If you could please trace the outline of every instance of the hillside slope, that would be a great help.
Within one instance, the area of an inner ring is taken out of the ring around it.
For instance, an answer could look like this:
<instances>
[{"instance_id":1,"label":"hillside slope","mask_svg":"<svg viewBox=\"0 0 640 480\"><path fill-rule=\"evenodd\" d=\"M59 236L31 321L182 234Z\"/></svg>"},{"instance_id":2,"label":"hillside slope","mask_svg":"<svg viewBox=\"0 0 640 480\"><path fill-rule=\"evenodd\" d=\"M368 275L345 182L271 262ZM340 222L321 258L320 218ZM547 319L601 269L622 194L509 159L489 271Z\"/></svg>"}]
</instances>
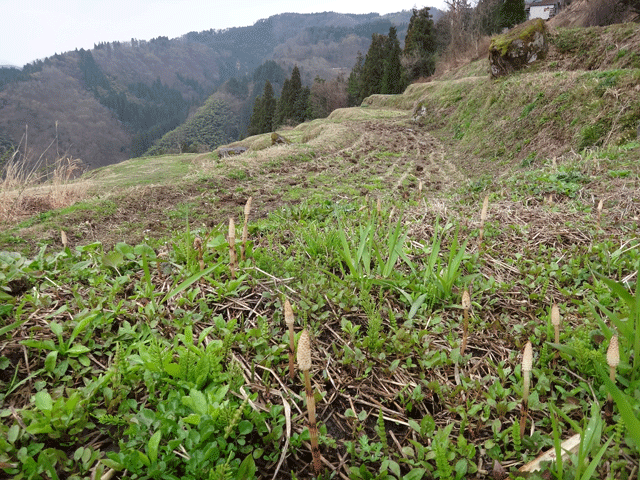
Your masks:
<instances>
[{"instance_id":1,"label":"hillside slope","mask_svg":"<svg viewBox=\"0 0 640 480\"><path fill-rule=\"evenodd\" d=\"M358 50L365 52L368 48L372 33L386 33L394 21L406 26L412 12L406 11L382 17L378 14L348 15L326 12L318 14L280 14L257 22L253 26L189 33L175 39L160 37L148 41L133 39L128 42L102 42L92 49L59 54L26 66L24 70L0 69L0 159L6 159L8 151L16 149L29 124L28 152L19 151L19 156L31 166L42 156L43 163L55 161L59 153L82 159L86 167L93 168L141 155L162 135L178 126L226 80L250 73L266 60L273 59L286 68L298 64L303 72L303 80L310 85L316 76L330 78L352 67ZM53 143L59 148L54 152L46 148Z\"/></svg>"},{"instance_id":2,"label":"hillside slope","mask_svg":"<svg viewBox=\"0 0 640 480\"><path fill-rule=\"evenodd\" d=\"M24 205L23 215L0 228L0 396L10 408L0 418L0 469L10 477L41 471L52 477L133 475L200 479L204 476L288 480L324 476L344 479L555 478L560 465L536 462L539 455L572 444L590 460L563 459L562 478L631 478L638 470L640 383L639 303L640 140L632 130L638 110L637 67L626 63L623 41L614 55L598 47L576 53L601 70L558 70L579 61L555 56L515 75L497 80L475 75L487 65L469 65L449 78L411 86L402 95L370 96L361 107L335 110L329 117L279 131L291 144L272 146L269 134L245 138L246 153L223 160L213 153L138 158L96 169L75 182L0 192L0 205ZM305 330L310 337L309 368L301 373L290 353ZM639 26L622 25L608 29L569 31L569 38L610 38ZM51 204L74 188L85 192L85 200L54 211ZM293 348L286 322L293 315ZM414 121L415 108L428 114Z\"/></svg>"},{"instance_id":3,"label":"hillside slope","mask_svg":"<svg viewBox=\"0 0 640 480\"><path fill-rule=\"evenodd\" d=\"M637 146L640 117L640 72L633 60L633 51L626 51L622 46L638 37L639 26L634 24L579 30L559 30L554 39L555 51L544 61L523 72L498 80L476 74L486 68L483 59L462 69L476 75L412 85L401 95L375 95L365 100L362 107L337 110L330 117L279 131L294 142L291 146L271 147L270 135L255 136L232 144L248 147L249 152L236 158L217 162L215 154L171 156L144 158L122 164L125 176L118 176L119 168L98 170L89 177L100 192L100 178L108 172L110 189L120 181L128 185L132 170L137 171L135 178L144 178L158 201L145 207L145 216L139 219L148 230L157 222L165 222L166 210L179 198L211 216L208 205L213 200L217 205L215 220L223 219L248 194L267 198L264 211L304 198L335 198L345 194L355 195L379 192L394 196L403 195L419 184L439 190L447 186L487 188L499 178L543 168L552 159L570 159L577 155L626 145L624 156L630 162L638 161L640 153ZM30 244L42 236L56 242L57 230L42 231L43 226L21 232ZM566 46L584 37L595 42L578 55ZM166 139L166 147L180 152L181 138L176 132ZM184 128L194 128L209 117L206 107ZM214 190L203 195L193 179L214 175L204 183ZM618 52L600 47L612 38L622 39ZM600 70L560 70L562 65L584 66L600 65ZM118 219L127 218L129 208L134 210L141 205L135 199L130 206L119 208ZM424 106L427 114L416 123L412 115L418 106ZM158 172L169 174L175 169L179 173L167 186ZM213 97L210 104L217 108L222 105ZM78 227L79 238L84 237L82 227ZM342 178L339 189L334 181Z\"/></svg>"}]
</instances>

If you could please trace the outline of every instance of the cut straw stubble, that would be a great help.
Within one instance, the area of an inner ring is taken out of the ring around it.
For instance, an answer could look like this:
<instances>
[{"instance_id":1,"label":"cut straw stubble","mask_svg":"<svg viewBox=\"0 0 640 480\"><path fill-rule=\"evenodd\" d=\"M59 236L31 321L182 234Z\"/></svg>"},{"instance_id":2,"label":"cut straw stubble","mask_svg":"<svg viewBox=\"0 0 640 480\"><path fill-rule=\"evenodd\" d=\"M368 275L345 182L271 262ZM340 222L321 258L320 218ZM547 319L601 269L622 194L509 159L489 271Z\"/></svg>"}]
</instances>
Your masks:
<instances>
[{"instance_id":1,"label":"cut straw stubble","mask_svg":"<svg viewBox=\"0 0 640 480\"><path fill-rule=\"evenodd\" d=\"M305 386L309 423L309 428L314 472L319 475L321 468L321 457L318 442L318 434L315 416L315 401L312 388L311 389L310 375L309 371L311 367L311 351L309 335L306 329L301 332L298 342L297 355L298 368L304 373Z\"/></svg>"}]
</instances>

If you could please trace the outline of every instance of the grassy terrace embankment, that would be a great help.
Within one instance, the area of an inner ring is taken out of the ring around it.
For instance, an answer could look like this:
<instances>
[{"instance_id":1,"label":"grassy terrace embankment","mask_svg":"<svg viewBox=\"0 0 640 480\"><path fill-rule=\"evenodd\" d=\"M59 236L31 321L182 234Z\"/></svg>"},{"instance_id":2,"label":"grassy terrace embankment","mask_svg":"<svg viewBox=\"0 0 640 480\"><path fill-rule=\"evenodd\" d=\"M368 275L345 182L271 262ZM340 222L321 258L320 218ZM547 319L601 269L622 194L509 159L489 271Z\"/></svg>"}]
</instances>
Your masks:
<instances>
[{"instance_id":1,"label":"grassy terrace embankment","mask_svg":"<svg viewBox=\"0 0 640 480\"><path fill-rule=\"evenodd\" d=\"M640 216L637 70L633 65L596 71L560 70L559 49L543 65L500 81L480 76L480 62L431 83L410 86L403 96L371 96L362 107L335 111L331 116L282 132L293 144L271 147L268 135L246 138L247 154L219 161L216 154L153 157L134 160L92 171L73 185L85 192L84 200L61 210L41 211L64 187L3 197L36 213L3 225L0 259L0 463L5 475L29 478L310 478L313 474L303 375L289 376L289 335L284 320L285 298L293 304L296 341L304 327L311 335L311 380L318 423L322 478L501 478L503 469L513 475L526 463L581 431L585 434L577 453L558 466L542 465L552 478L629 478L638 468L640 385L640 292L636 289L639 261L637 230ZM232 270L227 221L234 217L240 244L245 202L251 196L246 257ZM534 352L531 384L523 421L522 351L530 341ZM615 336L621 356L612 385L606 356ZM412 122L412 109L420 101L429 113L420 124ZM557 343L550 315L555 303L562 320ZM465 316L462 295L469 291L472 306ZM487 197L486 219L480 212Z\"/></svg>"}]
</instances>

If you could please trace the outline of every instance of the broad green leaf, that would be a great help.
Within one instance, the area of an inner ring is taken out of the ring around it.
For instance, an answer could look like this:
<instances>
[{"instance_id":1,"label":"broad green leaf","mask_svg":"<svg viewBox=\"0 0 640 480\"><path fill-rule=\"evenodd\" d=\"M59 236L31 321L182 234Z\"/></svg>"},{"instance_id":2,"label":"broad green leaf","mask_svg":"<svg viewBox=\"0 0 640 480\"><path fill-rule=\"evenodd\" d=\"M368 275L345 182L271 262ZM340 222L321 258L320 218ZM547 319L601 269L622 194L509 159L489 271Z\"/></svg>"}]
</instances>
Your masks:
<instances>
[{"instance_id":1,"label":"broad green leaf","mask_svg":"<svg viewBox=\"0 0 640 480\"><path fill-rule=\"evenodd\" d=\"M215 237L212 237L207 243L207 247L211 249L215 249L219 247L228 245L228 243L224 235L223 236L222 234Z\"/></svg>"},{"instance_id":2,"label":"broad green leaf","mask_svg":"<svg viewBox=\"0 0 640 480\"><path fill-rule=\"evenodd\" d=\"M82 447L77 448L73 455L73 458L76 462L80 460L84 453L84 447L80 446Z\"/></svg>"},{"instance_id":3,"label":"broad green leaf","mask_svg":"<svg viewBox=\"0 0 640 480\"><path fill-rule=\"evenodd\" d=\"M0 290L0 302L5 302L9 304L5 305L0 306L0 316L8 315L13 309L14 307L10 303L15 301L14 297L13 297L9 294L5 292Z\"/></svg>"},{"instance_id":4,"label":"broad green leaf","mask_svg":"<svg viewBox=\"0 0 640 480\"><path fill-rule=\"evenodd\" d=\"M68 398L64 405L66 413L70 414L73 412L80 401L82 397L80 393L76 391Z\"/></svg>"},{"instance_id":5,"label":"broad green leaf","mask_svg":"<svg viewBox=\"0 0 640 480\"><path fill-rule=\"evenodd\" d=\"M150 461L153 463L157 462L159 445L161 438L161 431L157 430L154 434L150 439L148 445L148 453Z\"/></svg>"},{"instance_id":6,"label":"broad green leaf","mask_svg":"<svg viewBox=\"0 0 640 480\"><path fill-rule=\"evenodd\" d=\"M168 363L164 365L164 368L165 372L174 377L179 378L180 376L180 368L178 364L174 363Z\"/></svg>"},{"instance_id":7,"label":"broad green leaf","mask_svg":"<svg viewBox=\"0 0 640 480\"><path fill-rule=\"evenodd\" d=\"M200 425L201 415L200 415L193 413L182 419L185 423L188 423L194 425Z\"/></svg>"},{"instance_id":8,"label":"broad green leaf","mask_svg":"<svg viewBox=\"0 0 640 480\"><path fill-rule=\"evenodd\" d=\"M426 299L429 294L428 292L422 294L412 303L411 308L408 314L408 318L409 320L413 318Z\"/></svg>"},{"instance_id":9,"label":"broad green leaf","mask_svg":"<svg viewBox=\"0 0 640 480\"><path fill-rule=\"evenodd\" d=\"M56 365L58 353L58 351L52 351L47 354L47 355L44 366L45 366L45 370L50 373L54 371Z\"/></svg>"},{"instance_id":10,"label":"broad green leaf","mask_svg":"<svg viewBox=\"0 0 640 480\"><path fill-rule=\"evenodd\" d=\"M401 470L399 464L393 460L389 460L388 464L391 471L396 477L400 478L401 474Z\"/></svg>"},{"instance_id":11,"label":"broad green leaf","mask_svg":"<svg viewBox=\"0 0 640 480\"><path fill-rule=\"evenodd\" d=\"M146 244L139 244L141 245L136 245L133 250L136 255L141 255L145 256L146 255L149 259L154 260L156 257L155 251L148 245Z\"/></svg>"},{"instance_id":12,"label":"broad green leaf","mask_svg":"<svg viewBox=\"0 0 640 480\"><path fill-rule=\"evenodd\" d=\"M35 405L37 409L46 413L50 413L54 404L50 395L47 391L42 390L35 394Z\"/></svg>"},{"instance_id":13,"label":"broad green leaf","mask_svg":"<svg viewBox=\"0 0 640 480\"><path fill-rule=\"evenodd\" d=\"M190 406L196 411L194 412L204 415L208 413L208 403L206 398L204 394L198 390L192 389L191 388L190 395L194 405Z\"/></svg>"},{"instance_id":14,"label":"broad green leaf","mask_svg":"<svg viewBox=\"0 0 640 480\"><path fill-rule=\"evenodd\" d=\"M401 479L405 480L421 480L424 476L426 472L427 471L423 468L414 468L407 474Z\"/></svg>"},{"instance_id":15,"label":"broad green leaf","mask_svg":"<svg viewBox=\"0 0 640 480\"><path fill-rule=\"evenodd\" d=\"M238 430L241 435L246 435L250 433L253 429L253 424L247 420L243 420L239 422L238 426Z\"/></svg>"},{"instance_id":16,"label":"broad green leaf","mask_svg":"<svg viewBox=\"0 0 640 480\"><path fill-rule=\"evenodd\" d=\"M43 420L45 421L31 423L26 429L26 432L33 435L53 433L53 429L51 425L49 420Z\"/></svg>"},{"instance_id":17,"label":"broad green leaf","mask_svg":"<svg viewBox=\"0 0 640 480\"><path fill-rule=\"evenodd\" d=\"M51 331L58 337L62 336L63 330L62 326L56 322L51 322L49 326L50 326Z\"/></svg>"},{"instance_id":18,"label":"broad green leaf","mask_svg":"<svg viewBox=\"0 0 640 480\"><path fill-rule=\"evenodd\" d=\"M410 427L418 433L420 434L421 432L421 428L419 424L414 420L413 419L409 419L408 422Z\"/></svg>"},{"instance_id":19,"label":"broad green leaf","mask_svg":"<svg viewBox=\"0 0 640 480\"><path fill-rule=\"evenodd\" d=\"M236 474L236 478L240 478L245 479L255 478L256 468L254 460L252 455L248 455L243 461L240 466Z\"/></svg>"},{"instance_id":20,"label":"broad green leaf","mask_svg":"<svg viewBox=\"0 0 640 480\"><path fill-rule=\"evenodd\" d=\"M18 426L17 424L12 426L9 430L7 434L7 438L9 442L9 443L14 444L17 439L19 435L20 429L19 424Z\"/></svg>"},{"instance_id":21,"label":"broad green leaf","mask_svg":"<svg viewBox=\"0 0 640 480\"><path fill-rule=\"evenodd\" d=\"M115 251L130 259L134 259L134 248L131 246L123 242L118 242L114 247L114 251Z\"/></svg>"},{"instance_id":22,"label":"broad green leaf","mask_svg":"<svg viewBox=\"0 0 640 480\"><path fill-rule=\"evenodd\" d=\"M85 346L76 344L68 350L67 350L66 354L67 354L71 356L77 356L86 353L90 352L89 348Z\"/></svg>"},{"instance_id":23,"label":"broad green leaf","mask_svg":"<svg viewBox=\"0 0 640 480\"><path fill-rule=\"evenodd\" d=\"M117 471L120 471L124 469L124 465L110 458L104 458L100 459L101 464L102 463L108 468L109 468L113 469Z\"/></svg>"},{"instance_id":24,"label":"broad green leaf","mask_svg":"<svg viewBox=\"0 0 640 480\"><path fill-rule=\"evenodd\" d=\"M31 348L49 350L56 350L55 343L51 340L43 340L45 341L30 339L20 341L20 344Z\"/></svg>"},{"instance_id":25,"label":"broad green leaf","mask_svg":"<svg viewBox=\"0 0 640 480\"><path fill-rule=\"evenodd\" d=\"M106 254L102 257L103 264L108 267L117 268L122 265L124 261L124 257L122 253L115 251L113 251Z\"/></svg>"},{"instance_id":26,"label":"broad green leaf","mask_svg":"<svg viewBox=\"0 0 640 480\"><path fill-rule=\"evenodd\" d=\"M138 454L139 459L146 467L150 467L151 464L149 458L143 453L139 451L135 452Z\"/></svg>"},{"instance_id":27,"label":"broad green leaf","mask_svg":"<svg viewBox=\"0 0 640 480\"><path fill-rule=\"evenodd\" d=\"M51 480L58 480L59 478L55 469L49 457L50 454L48 450L44 450L39 454L38 459L38 465L48 473Z\"/></svg>"},{"instance_id":28,"label":"broad green leaf","mask_svg":"<svg viewBox=\"0 0 640 480\"><path fill-rule=\"evenodd\" d=\"M218 403L222 401L224 399L228 392L230 387L229 385L223 385L216 390L215 394L209 394L212 402Z\"/></svg>"}]
</instances>

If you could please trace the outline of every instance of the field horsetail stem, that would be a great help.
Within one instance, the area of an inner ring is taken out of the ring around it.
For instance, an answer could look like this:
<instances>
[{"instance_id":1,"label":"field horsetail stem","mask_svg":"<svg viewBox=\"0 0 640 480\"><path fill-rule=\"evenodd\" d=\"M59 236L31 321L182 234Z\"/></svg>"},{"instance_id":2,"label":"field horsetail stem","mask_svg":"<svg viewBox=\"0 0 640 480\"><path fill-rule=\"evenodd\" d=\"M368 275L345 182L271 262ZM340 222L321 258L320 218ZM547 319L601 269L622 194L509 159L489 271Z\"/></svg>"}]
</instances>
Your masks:
<instances>
[{"instance_id":1,"label":"field horsetail stem","mask_svg":"<svg viewBox=\"0 0 640 480\"><path fill-rule=\"evenodd\" d=\"M554 303L551 310L551 322L553 326L554 330L554 341L557 345L559 342L560 320L560 314L558 306Z\"/></svg>"},{"instance_id":2,"label":"field horsetail stem","mask_svg":"<svg viewBox=\"0 0 640 480\"><path fill-rule=\"evenodd\" d=\"M203 254L203 250L202 239L198 236L197 235L194 239L193 247L197 252L200 269L201 271L204 270L205 264L204 265Z\"/></svg>"},{"instance_id":3,"label":"field horsetail stem","mask_svg":"<svg viewBox=\"0 0 640 480\"><path fill-rule=\"evenodd\" d=\"M601 226L602 213L603 207L603 199L601 198L598 203L597 208L597 220L598 226Z\"/></svg>"},{"instance_id":4,"label":"field horsetail stem","mask_svg":"<svg viewBox=\"0 0 640 480\"><path fill-rule=\"evenodd\" d=\"M464 355L466 348L468 340L468 331L469 315L469 311L471 307L471 302L469 293L467 289L464 289L462 296L462 305L464 313L463 328L463 335L462 342L460 350L460 356Z\"/></svg>"},{"instance_id":5,"label":"field horsetail stem","mask_svg":"<svg viewBox=\"0 0 640 480\"><path fill-rule=\"evenodd\" d=\"M619 364L620 360L618 340L618 336L614 335L611 339L607 352L607 361L610 371L610 378L611 382L616 383L616 369ZM608 403L611 404L612 402L612 397L610 392L608 395Z\"/></svg>"},{"instance_id":6,"label":"field horsetail stem","mask_svg":"<svg viewBox=\"0 0 640 480\"><path fill-rule=\"evenodd\" d=\"M294 358L295 346L294 323L294 316L293 312L292 307L288 299L286 298L284 308L284 314L285 322L288 328L289 334L289 374L291 379L293 379L295 373Z\"/></svg>"},{"instance_id":7,"label":"field horsetail stem","mask_svg":"<svg viewBox=\"0 0 640 480\"><path fill-rule=\"evenodd\" d=\"M235 246L235 242L236 238L235 233L235 222L231 216L229 219L228 241L229 247L229 266L232 278L236 279L237 260L237 256Z\"/></svg>"},{"instance_id":8,"label":"field horsetail stem","mask_svg":"<svg viewBox=\"0 0 640 480\"><path fill-rule=\"evenodd\" d=\"M321 456L318 443L318 434L315 416L315 401L311 384L309 371L311 367L311 351L309 335L306 329L301 333L298 343L297 356L298 368L303 372L304 376L307 405L309 421L309 428L313 461L313 467L316 474L319 474L321 470Z\"/></svg>"},{"instance_id":9,"label":"field horsetail stem","mask_svg":"<svg viewBox=\"0 0 640 480\"><path fill-rule=\"evenodd\" d=\"M241 252L241 259L243 262L246 258L246 245L248 237L248 222L250 214L251 209L252 197L249 197L245 205L244 210L244 222L242 235Z\"/></svg>"},{"instance_id":10,"label":"field horsetail stem","mask_svg":"<svg viewBox=\"0 0 640 480\"><path fill-rule=\"evenodd\" d=\"M523 437L526 425L526 418L528 414L528 401L530 385L530 376L532 368L533 358L532 345L530 341L528 341L524 349L522 363L523 389L523 398L521 407L520 430L520 437Z\"/></svg>"},{"instance_id":11,"label":"field horsetail stem","mask_svg":"<svg viewBox=\"0 0 640 480\"><path fill-rule=\"evenodd\" d=\"M482 242L484 234L484 228L485 222L487 218L488 205L489 199L489 195L486 195L484 199L482 208L481 213L480 229L479 236L478 245L479 249Z\"/></svg>"},{"instance_id":12,"label":"field horsetail stem","mask_svg":"<svg viewBox=\"0 0 640 480\"><path fill-rule=\"evenodd\" d=\"M560 325L561 321L559 309L556 303L553 303L551 311L551 322L553 326L554 330L554 342L559 345L559 341ZM556 362L560 351L556 350L553 361L554 366Z\"/></svg>"}]
</instances>

